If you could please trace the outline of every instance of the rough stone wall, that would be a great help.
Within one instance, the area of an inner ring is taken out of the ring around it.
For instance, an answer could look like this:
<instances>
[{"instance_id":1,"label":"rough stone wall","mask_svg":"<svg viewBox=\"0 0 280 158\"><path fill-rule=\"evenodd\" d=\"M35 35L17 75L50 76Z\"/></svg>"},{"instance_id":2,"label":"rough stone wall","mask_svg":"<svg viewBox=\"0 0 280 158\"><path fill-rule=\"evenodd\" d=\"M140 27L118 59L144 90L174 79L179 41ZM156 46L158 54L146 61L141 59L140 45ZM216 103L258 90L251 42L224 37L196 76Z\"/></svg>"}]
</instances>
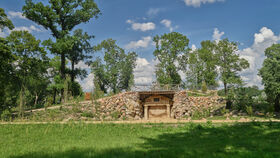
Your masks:
<instances>
[{"instance_id":1,"label":"rough stone wall","mask_svg":"<svg viewBox=\"0 0 280 158\"><path fill-rule=\"evenodd\" d=\"M171 117L176 119L180 119L192 117L195 113L204 113L207 111L208 113L212 113L219 107L223 104L223 100L221 97L217 96L203 97L199 97L187 96L187 92L185 91L181 91L176 93L175 93L173 101L174 101L173 104L171 111Z\"/></svg>"},{"instance_id":2,"label":"rough stone wall","mask_svg":"<svg viewBox=\"0 0 280 158\"><path fill-rule=\"evenodd\" d=\"M99 116L101 120L114 120L118 119L120 120L124 119L135 120L144 119L143 112L143 105L140 104L139 93L135 92L125 92L109 97L103 98L98 100L98 108L93 108L97 110L96 112L94 109L94 113L99 112ZM213 112L217 109L217 106L222 104L222 98L217 96L205 97L197 97L187 96L187 91L181 91L176 93L175 94L173 100L173 105L171 109L171 118L180 119L191 117L195 114L194 113L200 112L202 113L206 111Z\"/></svg>"},{"instance_id":3,"label":"rough stone wall","mask_svg":"<svg viewBox=\"0 0 280 158\"><path fill-rule=\"evenodd\" d=\"M123 92L125 93L120 93L116 95L109 97L104 98L99 100L99 105L100 118L103 119L107 120L122 119L126 119L137 120L143 118L143 108L140 104L139 99L139 94L136 92Z\"/></svg>"}]
</instances>

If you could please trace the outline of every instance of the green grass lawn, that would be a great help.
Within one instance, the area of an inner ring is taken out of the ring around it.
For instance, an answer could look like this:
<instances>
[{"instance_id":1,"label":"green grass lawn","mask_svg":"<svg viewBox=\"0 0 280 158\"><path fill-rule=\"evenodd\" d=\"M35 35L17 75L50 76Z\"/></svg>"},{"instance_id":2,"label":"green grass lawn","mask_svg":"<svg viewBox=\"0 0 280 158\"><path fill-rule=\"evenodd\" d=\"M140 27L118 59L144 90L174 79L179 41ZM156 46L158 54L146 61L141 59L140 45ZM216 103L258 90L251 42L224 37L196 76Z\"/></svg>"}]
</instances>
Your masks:
<instances>
[{"instance_id":1,"label":"green grass lawn","mask_svg":"<svg viewBox=\"0 0 280 158\"><path fill-rule=\"evenodd\" d=\"M185 124L81 124L67 123L69 124L48 124L26 125L0 125L0 158L98 158L110 158L114 157L129 158L137 157L141 158L145 157L149 157L153 158L158 157L166 158L177 157L187 157L208 158L217 157L222 158L235 157L254 158L258 157L263 158L276 158L280 157L280 123L254 123L232 124L210 124L212 123L198 124L191 123Z\"/></svg>"}]
</instances>

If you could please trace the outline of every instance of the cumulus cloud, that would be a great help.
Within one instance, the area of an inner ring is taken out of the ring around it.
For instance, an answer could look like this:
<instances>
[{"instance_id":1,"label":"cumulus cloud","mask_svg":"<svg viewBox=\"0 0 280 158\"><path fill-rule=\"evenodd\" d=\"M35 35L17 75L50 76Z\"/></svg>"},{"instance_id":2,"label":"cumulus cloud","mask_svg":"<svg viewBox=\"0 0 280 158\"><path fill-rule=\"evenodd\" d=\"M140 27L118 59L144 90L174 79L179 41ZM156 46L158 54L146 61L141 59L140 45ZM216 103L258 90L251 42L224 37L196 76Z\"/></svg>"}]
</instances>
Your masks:
<instances>
[{"instance_id":1,"label":"cumulus cloud","mask_svg":"<svg viewBox=\"0 0 280 158\"><path fill-rule=\"evenodd\" d=\"M241 57L247 59L250 64L250 68L245 70L241 74L244 80L249 86L254 85L261 86L261 78L262 77L258 76L258 71L262 66L263 61L265 58L264 52L266 48L270 47L271 45L276 43L280 41L280 35L275 35L273 31L266 27L262 27L259 32L254 34L254 42L252 46L239 51L239 53Z\"/></svg>"},{"instance_id":2,"label":"cumulus cloud","mask_svg":"<svg viewBox=\"0 0 280 158\"><path fill-rule=\"evenodd\" d=\"M8 14L8 18L12 19L15 18L23 19L27 19L27 18L23 16L21 12L9 11Z\"/></svg>"},{"instance_id":3,"label":"cumulus cloud","mask_svg":"<svg viewBox=\"0 0 280 158\"><path fill-rule=\"evenodd\" d=\"M143 48L147 48L150 44L152 41L152 37L150 36L146 36L148 37L142 37L142 39L137 41L132 41L124 47L127 49L134 49Z\"/></svg>"},{"instance_id":4,"label":"cumulus cloud","mask_svg":"<svg viewBox=\"0 0 280 158\"><path fill-rule=\"evenodd\" d=\"M13 30L18 31L26 31L30 32L30 33L35 31L36 32L40 32L44 31L40 28L33 25L28 26L30 27L24 26L15 27Z\"/></svg>"},{"instance_id":5,"label":"cumulus cloud","mask_svg":"<svg viewBox=\"0 0 280 158\"><path fill-rule=\"evenodd\" d=\"M161 22L164 26L169 28L170 26L171 28L171 21L166 19L162 20Z\"/></svg>"},{"instance_id":6,"label":"cumulus cloud","mask_svg":"<svg viewBox=\"0 0 280 158\"><path fill-rule=\"evenodd\" d=\"M90 66L87 65L84 61L80 61L79 63L75 65L75 68L84 69L88 69L89 71L90 67Z\"/></svg>"},{"instance_id":7,"label":"cumulus cloud","mask_svg":"<svg viewBox=\"0 0 280 158\"><path fill-rule=\"evenodd\" d=\"M197 8L201 6L203 4L209 3L222 2L226 0L184 0L184 1L187 6L191 6Z\"/></svg>"},{"instance_id":8,"label":"cumulus cloud","mask_svg":"<svg viewBox=\"0 0 280 158\"><path fill-rule=\"evenodd\" d=\"M81 78L77 78L76 81L79 82L84 92L91 92L93 90L94 86L93 79L94 79L94 75L93 73L89 73L89 75L87 75L87 77L82 80ZM75 68L78 68L86 70L88 72L90 72L90 66L87 65L84 61L80 61L79 63L75 65ZM67 66L70 67L70 65Z\"/></svg>"},{"instance_id":9,"label":"cumulus cloud","mask_svg":"<svg viewBox=\"0 0 280 158\"><path fill-rule=\"evenodd\" d=\"M221 32L217 29L219 28L215 28L212 36L213 40L217 41L217 42L221 40L221 38L224 34L224 32Z\"/></svg>"},{"instance_id":10,"label":"cumulus cloud","mask_svg":"<svg viewBox=\"0 0 280 158\"><path fill-rule=\"evenodd\" d=\"M37 27L33 25L28 26L30 27L26 26L19 26L15 27L12 31L28 31L29 33L36 32L42 32L45 30L41 27ZM8 36L11 32L11 30L10 30L6 28L2 30L0 28L0 37L4 37Z\"/></svg>"},{"instance_id":11,"label":"cumulus cloud","mask_svg":"<svg viewBox=\"0 0 280 158\"><path fill-rule=\"evenodd\" d=\"M157 27L156 26L153 22L141 23L137 23L131 20L127 20L126 23L131 24L132 29L137 31L138 30L142 31L143 32L151 30L153 30Z\"/></svg>"},{"instance_id":12,"label":"cumulus cloud","mask_svg":"<svg viewBox=\"0 0 280 158\"><path fill-rule=\"evenodd\" d=\"M94 81L93 83L94 78L94 74L92 73L90 73L85 79L81 80L80 78L76 79L77 82L79 82L84 92L92 92L92 91L94 87Z\"/></svg>"},{"instance_id":13,"label":"cumulus cloud","mask_svg":"<svg viewBox=\"0 0 280 158\"><path fill-rule=\"evenodd\" d=\"M163 19L160 23L164 25L164 26L170 30L171 33L174 29L172 26L172 24L171 20L165 19ZM175 26L176 29L178 26Z\"/></svg>"},{"instance_id":14,"label":"cumulus cloud","mask_svg":"<svg viewBox=\"0 0 280 158\"><path fill-rule=\"evenodd\" d=\"M160 8L149 8L149 9L146 14L149 16L154 16L158 14L160 12L164 10Z\"/></svg>"},{"instance_id":15,"label":"cumulus cloud","mask_svg":"<svg viewBox=\"0 0 280 158\"><path fill-rule=\"evenodd\" d=\"M136 68L134 70L134 79L135 85L147 85L152 83L155 79L155 65L158 63L155 61L148 62L147 59L138 57L136 61Z\"/></svg>"},{"instance_id":16,"label":"cumulus cloud","mask_svg":"<svg viewBox=\"0 0 280 158\"><path fill-rule=\"evenodd\" d=\"M196 45L192 44L191 49L193 51L195 51L197 49Z\"/></svg>"}]
</instances>

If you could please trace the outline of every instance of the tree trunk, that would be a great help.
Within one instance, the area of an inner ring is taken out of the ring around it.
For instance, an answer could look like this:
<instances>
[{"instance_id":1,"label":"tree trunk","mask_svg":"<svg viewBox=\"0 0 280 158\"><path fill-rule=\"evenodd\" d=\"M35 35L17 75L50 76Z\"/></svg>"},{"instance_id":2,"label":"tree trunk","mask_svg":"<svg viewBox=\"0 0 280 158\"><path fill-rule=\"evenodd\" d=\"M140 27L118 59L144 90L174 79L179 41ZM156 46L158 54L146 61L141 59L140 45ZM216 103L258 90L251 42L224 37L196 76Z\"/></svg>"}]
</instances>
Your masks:
<instances>
[{"instance_id":1,"label":"tree trunk","mask_svg":"<svg viewBox=\"0 0 280 158\"><path fill-rule=\"evenodd\" d=\"M56 104L56 89L54 89L53 98L53 104Z\"/></svg>"},{"instance_id":2,"label":"tree trunk","mask_svg":"<svg viewBox=\"0 0 280 158\"><path fill-rule=\"evenodd\" d=\"M275 103L274 106L275 112L280 112L280 102L279 104L280 98L280 94L278 94L275 99Z\"/></svg>"},{"instance_id":3,"label":"tree trunk","mask_svg":"<svg viewBox=\"0 0 280 158\"><path fill-rule=\"evenodd\" d=\"M224 82L224 90L226 98L226 109L231 109L232 105L232 101L228 98L228 93L227 84L228 83Z\"/></svg>"},{"instance_id":4,"label":"tree trunk","mask_svg":"<svg viewBox=\"0 0 280 158\"><path fill-rule=\"evenodd\" d=\"M65 80L65 54L63 53L61 53L61 65L60 69L61 77L63 80L64 82ZM64 103L64 89L62 89L61 92L61 103Z\"/></svg>"},{"instance_id":5,"label":"tree trunk","mask_svg":"<svg viewBox=\"0 0 280 158\"><path fill-rule=\"evenodd\" d=\"M75 68L74 64L75 66L74 61L71 61L71 81L73 84L75 77L75 71L74 73L75 69Z\"/></svg>"},{"instance_id":6,"label":"tree trunk","mask_svg":"<svg viewBox=\"0 0 280 158\"><path fill-rule=\"evenodd\" d=\"M226 97L228 92L227 86L227 83L224 82L224 91Z\"/></svg>"},{"instance_id":7,"label":"tree trunk","mask_svg":"<svg viewBox=\"0 0 280 158\"><path fill-rule=\"evenodd\" d=\"M23 117L24 113L24 86L23 85L21 86L20 97L19 112L19 116Z\"/></svg>"},{"instance_id":8,"label":"tree trunk","mask_svg":"<svg viewBox=\"0 0 280 158\"><path fill-rule=\"evenodd\" d=\"M65 79L65 54L63 53L61 53L61 64L60 71L62 79Z\"/></svg>"},{"instance_id":9,"label":"tree trunk","mask_svg":"<svg viewBox=\"0 0 280 158\"><path fill-rule=\"evenodd\" d=\"M39 94L35 93L36 94L35 99L34 106L36 106L38 101L38 95Z\"/></svg>"}]
</instances>

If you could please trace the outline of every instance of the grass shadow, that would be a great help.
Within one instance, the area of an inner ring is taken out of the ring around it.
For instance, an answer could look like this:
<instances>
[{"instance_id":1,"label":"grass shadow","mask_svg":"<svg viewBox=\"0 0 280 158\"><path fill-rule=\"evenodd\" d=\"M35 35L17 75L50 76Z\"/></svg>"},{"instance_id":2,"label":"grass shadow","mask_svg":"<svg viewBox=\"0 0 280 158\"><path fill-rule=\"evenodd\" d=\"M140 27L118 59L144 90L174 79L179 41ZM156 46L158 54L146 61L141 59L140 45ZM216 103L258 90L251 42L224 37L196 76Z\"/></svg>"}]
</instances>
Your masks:
<instances>
[{"instance_id":1,"label":"grass shadow","mask_svg":"<svg viewBox=\"0 0 280 158\"><path fill-rule=\"evenodd\" d=\"M145 142L143 143L133 144L133 147L121 148L110 148L102 150L94 148L76 148L74 147L66 151L62 151L50 153L46 151L35 152L17 156L12 156L9 158L110 158L114 157L123 158L136 158L149 157L153 158L157 157L166 158L176 157L213 158L233 158L237 157L250 158L269 158L280 157L280 123L260 123L256 122L254 123L246 123L230 125L226 125L198 124L189 124L178 127L180 130L176 132L166 130L161 134L154 138L147 136L142 136L141 139Z\"/></svg>"}]
</instances>

